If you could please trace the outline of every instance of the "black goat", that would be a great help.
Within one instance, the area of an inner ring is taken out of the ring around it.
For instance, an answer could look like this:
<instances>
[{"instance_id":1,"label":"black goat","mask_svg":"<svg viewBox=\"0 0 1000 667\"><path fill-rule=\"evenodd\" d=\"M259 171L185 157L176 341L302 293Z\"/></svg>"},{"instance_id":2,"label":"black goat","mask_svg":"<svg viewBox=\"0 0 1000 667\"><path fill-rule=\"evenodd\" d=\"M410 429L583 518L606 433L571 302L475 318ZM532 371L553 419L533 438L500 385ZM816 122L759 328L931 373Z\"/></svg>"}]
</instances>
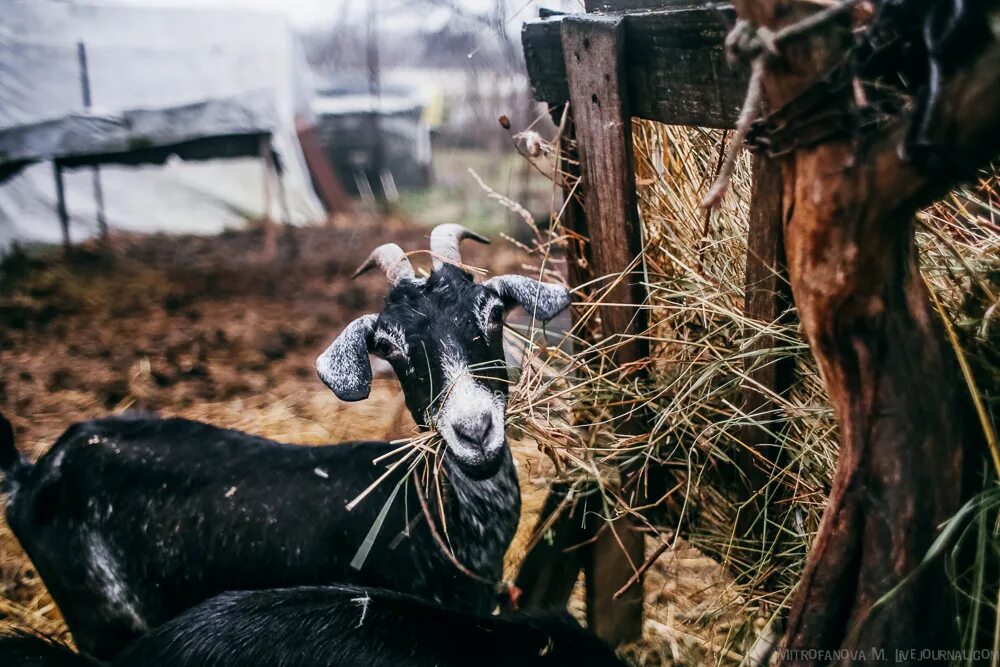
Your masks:
<instances>
[{"instance_id":1,"label":"black goat","mask_svg":"<svg viewBox=\"0 0 1000 667\"><path fill-rule=\"evenodd\" d=\"M80 650L98 658L110 658L138 636L184 610L223 591L341 583L365 585L412 593L459 609L487 612L497 603L494 583L502 577L502 559L519 522L520 498L515 467L503 432L507 382L500 337L505 309L520 303L544 321L568 305L567 290L519 276L496 277L481 285L451 262L459 262L458 241L471 234L457 225L443 225L431 234L436 267L428 279L417 279L401 249L392 243L377 249L361 270L378 263L394 283L380 315L366 315L351 323L316 362L321 378L342 400L366 398L371 382L369 351L387 358L399 376L408 406L418 424L435 426L445 442L441 503L422 513L421 508L439 496L418 495L416 482L403 483L406 465L397 466L351 511L344 507L388 471L372 462L393 450L387 442L353 442L330 447L292 446L188 420L115 417L74 424L34 466L17 454L10 425L0 416L0 465L6 474L8 522L58 604ZM446 554L426 516L443 517L453 554Z\"/></svg>"},{"instance_id":2,"label":"black goat","mask_svg":"<svg viewBox=\"0 0 1000 667\"><path fill-rule=\"evenodd\" d=\"M114 667L448 667L624 667L625 663L605 644L578 625L567 613L510 612L497 616L462 613L446 609L404 594L346 586L334 586L224 593L198 605L133 642L110 665ZM103 664L79 655L61 644L27 634L0 636L0 663L8 667L94 667Z\"/></svg>"}]
</instances>

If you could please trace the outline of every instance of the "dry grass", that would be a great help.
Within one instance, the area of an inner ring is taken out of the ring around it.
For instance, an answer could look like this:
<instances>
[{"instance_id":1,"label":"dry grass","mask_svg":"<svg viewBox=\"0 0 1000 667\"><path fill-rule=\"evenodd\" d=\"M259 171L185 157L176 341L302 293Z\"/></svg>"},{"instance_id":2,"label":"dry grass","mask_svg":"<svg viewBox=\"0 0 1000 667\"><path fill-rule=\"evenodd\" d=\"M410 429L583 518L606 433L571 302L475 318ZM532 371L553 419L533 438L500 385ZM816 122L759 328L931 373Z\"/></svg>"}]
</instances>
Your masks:
<instances>
[{"instance_id":1,"label":"dry grass","mask_svg":"<svg viewBox=\"0 0 1000 667\"><path fill-rule=\"evenodd\" d=\"M601 277L579 291L573 353L560 352L558 363L529 369L512 404L517 406L512 422L551 456L558 477L574 481L581 494L596 487L605 519L629 513L651 532L654 546L666 540L678 548L667 552L648 578L648 617L642 643L634 649L643 664L738 664L746 661L766 625L786 607L824 508L837 457L837 427L822 382L791 312L776 322L754 321L743 314L750 183L749 155L740 157L730 189L710 218L698 206L716 175L724 132L634 122L639 204L645 250L629 274ZM1000 288L1000 175L990 170L976 185L958 190L919 216L918 241L924 275L968 362L984 425L995 423L1000 377L997 316ZM619 335L595 340L582 334L595 328L608 285L623 280L641 281L646 287L649 328L640 334L650 343L650 357L637 363L646 375L617 372L610 361L613 350L629 341ZM761 462L768 475L766 515L753 517L760 529L752 536L735 533L740 512L750 511L734 460L747 427L763 428L770 436L768 446L780 449L779 466ZM742 387L753 382L748 371L791 356L796 378L789 394L775 397L767 411L749 414L743 409ZM705 583L703 591L684 591L684 612L658 596L667 588L699 579ZM623 414L644 414L648 429L638 436L618 433ZM652 495L650 470L666 466L673 485ZM764 336L776 339L779 349L754 353L754 341ZM640 482L623 491L621 470L629 470ZM710 565L702 558L682 554L709 554L718 564ZM551 234L558 239L563 232L557 224Z\"/></svg>"}]
</instances>

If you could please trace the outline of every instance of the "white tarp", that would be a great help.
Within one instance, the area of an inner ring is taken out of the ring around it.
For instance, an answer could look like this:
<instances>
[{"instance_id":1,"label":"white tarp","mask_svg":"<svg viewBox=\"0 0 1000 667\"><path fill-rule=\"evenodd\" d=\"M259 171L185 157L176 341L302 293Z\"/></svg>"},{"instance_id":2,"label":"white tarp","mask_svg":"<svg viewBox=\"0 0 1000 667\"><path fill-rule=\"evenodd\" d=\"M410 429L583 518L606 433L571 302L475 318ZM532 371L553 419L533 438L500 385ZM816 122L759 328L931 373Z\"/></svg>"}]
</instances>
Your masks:
<instances>
[{"instance_id":1,"label":"white tarp","mask_svg":"<svg viewBox=\"0 0 1000 667\"><path fill-rule=\"evenodd\" d=\"M285 170L283 177L292 223L319 220L324 214L310 182L295 132L296 116L312 120L306 66L297 39L282 14L231 9L143 7L42 0L3 0L0 4L0 134L17 126L36 134L25 151L57 149L60 141L87 143L87 134L74 134L81 128L93 128L118 141L114 125L137 120L166 143L205 131L226 133L242 125L249 131L267 129ZM101 166L107 220L112 228L144 232L213 233L263 214L263 168L259 159L241 158L200 162L173 160L162 166ZM0 185L0 248L14 239L56 242L60 236L51 163L33 164ZM64 174L73 240L93 235L97 227L91 170L82 167ZM77 49L80 40L85 44L93 108L88 113L83 107ZM277 188L271 187L270 212L281 217Z\"/></svg>"}]
</instances>

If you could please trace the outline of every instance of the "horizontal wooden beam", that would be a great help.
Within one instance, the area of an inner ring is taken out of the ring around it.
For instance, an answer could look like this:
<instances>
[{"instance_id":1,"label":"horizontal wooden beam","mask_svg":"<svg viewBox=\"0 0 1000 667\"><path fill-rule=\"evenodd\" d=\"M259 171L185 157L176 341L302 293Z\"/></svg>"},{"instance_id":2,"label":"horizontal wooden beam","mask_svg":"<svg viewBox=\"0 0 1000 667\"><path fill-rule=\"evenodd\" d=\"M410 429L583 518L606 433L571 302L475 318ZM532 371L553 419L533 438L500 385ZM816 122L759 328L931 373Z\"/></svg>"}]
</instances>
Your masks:
<instances>
[{"instance_id":1,"label":"horizontal wooden beam","mask_svg":"<svg viewBox=\"0 0 1000 667\"><path fill-rule=\"evenodd\" d=\"M726 128L733 127L746 90L747 73L745 69L732 69L726 61L723 50L725 37L735 18L729 7L700 7L624 14L626 78L631 115L671 124ZM561 26L566 14L524 23L521 40L535 100L560 105L569 100L569 92L561 38Z\"/></svg>"},{"instance_id":2,"label":"horizontal wooden beam","mask_svg":"<svg viewBox=\"0 0 1000 667\"><path fill-rule=\"evenodd\" d=\"M698 6L707 4L702 0L584 0L584 7L587 12L623 12L633 10L646 10Z\"/></svg>"}]
</instances>

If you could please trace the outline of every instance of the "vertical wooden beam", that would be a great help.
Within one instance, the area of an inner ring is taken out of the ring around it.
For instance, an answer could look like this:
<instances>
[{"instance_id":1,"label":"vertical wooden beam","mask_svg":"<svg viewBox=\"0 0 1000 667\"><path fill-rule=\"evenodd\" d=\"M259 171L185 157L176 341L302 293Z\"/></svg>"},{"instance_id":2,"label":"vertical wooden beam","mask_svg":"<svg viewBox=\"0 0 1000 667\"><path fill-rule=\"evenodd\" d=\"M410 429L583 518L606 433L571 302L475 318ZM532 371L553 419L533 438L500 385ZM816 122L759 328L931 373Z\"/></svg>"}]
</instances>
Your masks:
<instances>
[{"instance_id":1,"label":"vertical wooden beam","mask_svg":"<svg viewBox=\"0 0 1000 667\"><path fill-rule=\"evenodd\" d=\"M631 124L631 115L628 108L624 59L624 23L622 17L568 16L560 28L581 167L588 228L595 276L629 274L605 295L608 303L641 305L645 300L645 289L639 276L628 271L643 249L636 200ZM644 540L629 517L622 517L600 532L589 551L590 561L586 566L588 623L593 631L610 642L619 643L641 635L643 590L641 580L617 600L613 597L644 561ZM620 334L638 334L645 330L645 313L641 308L616 305L601 308L602 329L605 339ZM647 346L636 340L616 350L614 361L621 367L646 357ZM621 428L631 430L643 427L634 420Z\"/></svg>"},{"instance_id":2,"label":"vertical wooden beam","mask_svg":"<svg viewBox=\"0 0 1000 667\"><path fill-rule=\"evenodd\" d=\"M631 125L631 116L628 110L624 63L624 19L620 17L588 16L569 16L562 22L562 37L584 187L584 194L595 273L605 275L625 271L642 249L636 198ZM644 310L607 306L600 311L606 334L638 333L644 329ZM641 304L645 299L645 289L637 276L619 283L608 296L611 302ZM638 341L623 350L619 360L622 364L645 357L645 346Z\"/></svg>"},{"instance_id":3,"label":"vertical wooden beam","mask_svg":"<svg viewBox=\"0 0 1000 667\"><path fill-rule=\"evenodd\" d=\"M780 165L766 156L758 155L753 160L753 182L749 215L748 244L744 314L748 319L769 323L779 322L789 311L791 296L785 263L783 224L783 185ZM768 512L774 500L763 497L762 492L773 475L770 464L777 464L781 449L775 441L773 431L763 426L747 425L741 434L742 448L737 451L735 461L745 477L748 495L751 500L738 516L737 533L759 541L773 541L777 534L766 524L773 518ZM745 361L746 381L743 388L743 403L745 414L758 416L765 421L771 421L777 407L774 397L784 395L791 386L794 372L794 358L790 355L780 356L779 344L773 336L763 335L755 340Z\"/></svg>"},{"instance_id":4,"label":"vertical wooden beam","mask_svg":"<svg viewBox=\"0 0 1000 667\"><path fill-rule=\"evenodd\" d=\"M57 206L57 210L61 227L63 241L64 253L69 254L71 250L71 244L69 222L69 217L66 203L64 181L62 167L57 159L52 161L53 171L56 192Z\"/></svg>"},{"instance_id":5,"label":"vertical wooden beam","mask_svg":"<svg viewBox=\"0 0 1000 667\"><path fill-rule=\"evenodd\" d=\"M271 136L264 134L259 141L259 153L262 165L263 243L262 254L267 259L272 259L276 256L277 248L277 235L274 221L271 215L271 182L274 169L274 163L271 145Z\"/></svg>"}]
</instances>

